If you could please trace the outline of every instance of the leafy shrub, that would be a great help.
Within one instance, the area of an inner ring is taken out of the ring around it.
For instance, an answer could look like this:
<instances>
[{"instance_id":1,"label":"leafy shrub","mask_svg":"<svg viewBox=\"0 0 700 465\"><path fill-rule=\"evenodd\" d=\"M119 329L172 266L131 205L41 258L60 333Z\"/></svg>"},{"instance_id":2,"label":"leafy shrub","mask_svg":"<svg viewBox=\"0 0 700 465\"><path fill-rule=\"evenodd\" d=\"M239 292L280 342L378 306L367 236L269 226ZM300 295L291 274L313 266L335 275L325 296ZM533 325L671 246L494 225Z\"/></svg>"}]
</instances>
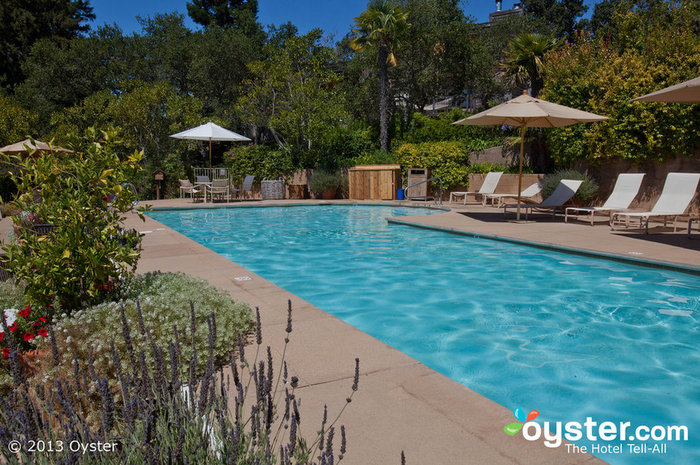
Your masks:
<instances>
[{"instance_id":1,"label":"leafy shrub","mask_svg":"<svg viewBox=\"0 0 700 465\"><path fill-rule=\"evenodd\" d=\"M45 236L27 226L23 216L18 215L13 217L16 242L4 245L7 266L16 278L25 281L28 301L38 308L46 308L57 302L66 312L103 300L111 288L134 269L140 254L136 247L140 240L138 232L122 230L123 213L132 209L132 192L121 187L138 171L141 154L135 153L122 161L114 150L115 140L106 132L98 141L95 130L88 132L87 139L91 140L85 152L62 156L37 152L29 156L4 157L5 162L13 165L12 177L21 192L12 205L35 217L35 221L50 225L51 231Z\"/></svg>"},{"instance_id":2,"label":"leafy shrub","mask_svg":"<svg viewBox=\"0 0 700 465\"><path fill-rule=\"evenodd\" d=\"M346 168L356 165L355 160L359 157L375 152L376 148L376 143L369 128L364 127L360 128L341 127L330 128L321 134L319 140L315 141L312 151L317 152L318 163L314 166L329 171L333 171L339 168Z\"/></svg>"},{"instance_id":3,"label":"leafy shrub","mask_svg":"<svg viewBox=\"0 0 700 465\"><path fill-rule=\"evenodd\" d=\"M375 151L370 151L356 157L353 161L353 166L362 165L394 164L396 164L396 159L393 153L389 151L377 150L373 150Z\"/></svg>"},{"instance_id":4,"label":"leafy shrub","mask_svg":"<svg viewBox=\"0 0 700 465\"><path fill-rule=\"evenodd\" d=\"M313 174L309 183L309 190L315 194L320 194L329 190L341 188L343 184L343 176L339 173L333 173L321 170L318 170Z\"/></svg>"},{"instance_id":5,"label":"leafy shrub","mask_svg":"<svg viewBox=\"0 0 700 465\"><path fill-rule=\"evenodd\" d=\"M255 182L258 183L264 179L277 179L293 172L296 168L293 163L291 154L276 147L264 145L251 145L247 146L236 146L232 149L224 154L224 163L230 170L235 182L240 183L246 175L255 175Z\"/></svg>"},{"instance_id":6,"label":"leafy shrub","mask_svg":"<svg viewBox=\"0 0 700 465\"><path fill-rule=\"evenodd\" d=\"M562 170L553 174L545 176L542 182L542 197L546 198L553 193L559 183L562 179L583 180L583 183L574 196L574 198L585 204L590 203L597 191L599 187L596 182L586 175L574 170Z\"/></svg>"},{"instance_id":7,"label":"leafy shrub","mask_svg":"<svg viewBox=\"0 0 700 465\"><path fill-rule=\"evenodd\" d=\"M451 141L461 141L468 146L470 150L481 150L501 144L505 135L510 134L497 127L489 126L458 126L451 124L469 115L458 109L453 110L436 118L420 113L414 113L405 132L399 136L398 141L399 145L403 143L417 143Z\"/></svg>"},{"instance_id":8,"label":"leafy shrub","mask_svg":"<svg viewBox=\"0 0 700 465\"><path fill-rule=\"evenodd\" d=\"M629 9L625 7L616 12L611 23L615 25L614 43L608 35L598 38L583 36L575 43L547 55L545 62L545 85L540 97L546 100L610 117L609 121L548 129L545 133L553 157L558 166L567 167L577 160L598 164L611 159L620 158L636 161L663 161L679 156L692 156L700 142L700 115L698 105L630 102L632 98L696 77L700 56L700 42L697 38L697 17L700 12L697 2L652 2L648 8Z\"/></svg>"},{"instance_id":9,"label":"leafy shrub","mask_svg":"<svg viewBox=\"0 0 700 465\"><path fill-rule=\"evenodd\" d=\"M326 409L318 432L305 437L301 429L301 401L296 390L299 384L298 378L290 375L283 353L282 360L275 364L269 345L266 351L262 345L262 332L258 313L254 354L252 358L239 337L237 346L227 346L229 367L225 370L217 362L214 355L219 336L226 335L207 318L207 350L197 352L204 361L205 371L199 376L182 376L193 352L192 339L185 328L183 338L172 333L167 349L158 343L145 344L138 356L157 361L152 367L131 364L116 351L111 354L110 362L119 385L117 397L105 377L104 365L96 367L89 359L59 355L59 344L53 344L55 370L65 374L66 379L59 380L52 386L21 381L14 391L0 399L0 444L19 440L22 446L17 454L8 454L6 446L0 453L4 462L48 464L53 463L94 464L143 463L286 464L338 463L346 452L345 428L336 424L359 386L359 360L355 358L355 371L350 393L336 415L329 417ZM112 451L71 452L69 445L73 440L82 443L114 443L118 446ZM52 453L28 453L28 442L38 438L64 447ZM285 348L292 332L292 309L289 301ZM121 345L128 345L125 335L135 332L123 324ZM156 331L156 326L147 326L141 330ZM169 372L165 365L165 360L175 368ZM195 310L202 315L207 310Z\"/></svg>"},{"instance_id":10,"label":"leafy shrub","mask_svg":"<svg viewBox=\"0 0 700 465\"><path fill-rule=\"evenodd\" d=\"M113 375L114 368L111 364L110 343L122 330L121 311L122 307L129 326L140 334L132 339L134 352L146 351L151 342L166 348L173 337L174 327L179 333L188 328L190 332L188 337L199 354L206 354L208 342L207 319L212 314L219 335L213 353L214 361L218 364L225 362L228 357L228 350L235 345L238 336L252 328L252 312L247 304L240 303L236 304L230 296L224 292L209 286L207 282L182 274L155 272L136 276L124 286L122 299L116 302L106 302L74 312L53 324L57 342L64 350L65 363L69 363L76 354L81 360L92 359L105 375ZM115 348L128 367L134 362L129 356L127 345L115 343ZM206 368L206 357L197 358L195 365L197 374L201 374ZM183 356L188 360L193 358L192 348L183 348ZM147 365L152 367L156 360L146 358ZM150 338L145 336L143 328L150 328ZM191 303L195 313L191 315Z\"/></svg>"},{"instance_id":11,"label":"leafy shrub","mask_svg":"<svg viewBox=\"0 0 700 465\"><path fill-rule=\"evenodd\" d=\"M470 174L484 174L488 173L492 171L506 171L507 168L501 164L488 162L481 162L470 165L468 170Z\"/></svg>"},{"instance_id":12,"label":"leafy shrub","mask_svg":"<svg viewBox=\"0 0 700 465\"><path fill-rule=\"evenodd\" d=\"M469 164L469 153L461 142L453 141L445 142L429 142L417 144L402 144L395 152L396 161L402 166L402 171L411 168L426 167L430 169L432 176L441 177L445 190L455 186L468 184Z\"/></svg>"}]
</instances>

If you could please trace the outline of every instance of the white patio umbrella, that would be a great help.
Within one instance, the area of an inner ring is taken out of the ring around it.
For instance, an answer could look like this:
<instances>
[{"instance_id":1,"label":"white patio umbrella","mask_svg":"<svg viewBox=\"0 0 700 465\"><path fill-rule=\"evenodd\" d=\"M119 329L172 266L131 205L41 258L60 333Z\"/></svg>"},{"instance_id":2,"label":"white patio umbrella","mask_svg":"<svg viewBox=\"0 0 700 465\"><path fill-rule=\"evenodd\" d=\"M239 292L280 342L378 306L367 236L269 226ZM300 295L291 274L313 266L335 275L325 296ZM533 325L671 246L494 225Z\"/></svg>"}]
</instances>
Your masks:
<instances>
[{"instance_id":1,"label":"white patio umbrella","mask_svg":"<svg viewBox=\"0 0 700 465\"><path fill-rule=\"evenodd\" d=\"M170 137L181 139L209 141L209 155L210 169L212 166L212 161L211 157L212 151L212 141L250 141L251 139L219 126L212 122L207 123L172 135Z\"/></svg>"},{"instance_id":2,"label":"white patio umbrella","mask_svg":"<svg viewBox=\"0 0 700 465\"><path fill-rule=\"evenodd\" d=\"M520 151L517 208L516 220L520 221L520 194L522 190L522 172L524 152L524 136L526 127L560 127L578 123L607 120L607 117L583 111L531 97L525 91L522 95L482 112L461 120L454 122L455 125L503 125L521 128L521 147Z\"/></svg>"},{"instance_id":3,"label":"white patio umbrella","mask_svg":"<svg viewBox=\"0 0 700 465\"><path fill-rule=\"evenodd\" d=\"M692 79L648 94L633 99L630 101L653 102L665 102L688 103L700 103L700 77Z\"/></svg>"}]
</instances>

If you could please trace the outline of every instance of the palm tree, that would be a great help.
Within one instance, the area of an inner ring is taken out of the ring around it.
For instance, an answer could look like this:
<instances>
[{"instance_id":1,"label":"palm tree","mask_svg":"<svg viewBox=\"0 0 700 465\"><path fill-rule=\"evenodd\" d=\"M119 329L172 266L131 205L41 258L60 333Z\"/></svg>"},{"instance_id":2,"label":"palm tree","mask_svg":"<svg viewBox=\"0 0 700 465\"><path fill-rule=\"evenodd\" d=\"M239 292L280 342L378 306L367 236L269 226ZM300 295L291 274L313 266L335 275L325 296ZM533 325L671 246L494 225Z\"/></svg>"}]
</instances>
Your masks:
<instances>
[{"instance_id":1,"label":"palm tree","mask_svg":"<svg viewBox=\"0 0 700 465\"><path fill-rule=\"evenodd\" d=\"M358 52L362 52L370 48L377 48L380 83L380 144L382 150L387 150L388 146L388 65L396 66L397 60L393 52L399 35L408 25L408 14L391 1L383 0L372 0L365 11L355 18L356 27L352 30L355 37L350 43L351 47Z\"/></svg>"},{"instance_id":2,"label":"palm tree","mask_svg":"<svg viewBox=\"0 0 700 465\"><path fill-rule=\"evenodd\" d=\"M514 79L517 84L529 84L531 88L533 97L537 97L543 86L543 58L546 53L560 47L563 41L547 35L528 33L523 33L515 37L510 41L508 50L505 53L505 62L503 66L506 75Z\"/></svg>"}]
</instances>

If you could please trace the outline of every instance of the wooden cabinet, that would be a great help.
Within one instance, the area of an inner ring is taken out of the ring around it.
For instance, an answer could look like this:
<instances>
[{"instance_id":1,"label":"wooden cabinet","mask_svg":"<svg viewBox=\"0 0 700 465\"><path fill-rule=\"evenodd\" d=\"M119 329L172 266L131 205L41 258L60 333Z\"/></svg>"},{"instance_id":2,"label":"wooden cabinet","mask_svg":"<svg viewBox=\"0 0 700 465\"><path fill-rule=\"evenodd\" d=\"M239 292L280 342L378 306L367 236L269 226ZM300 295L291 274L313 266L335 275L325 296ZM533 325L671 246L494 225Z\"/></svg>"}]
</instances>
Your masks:
<instances>
[{"instance_id":1,"label":"wooden cabinet","mask_svg":"<svg viewBox=\"0 0 700 465\"><path fill-rule=\"evenodd\" d=\"M401 188L401 172L400 165L365 165L350 168L348 173L349 179L349 198L355 200L392 200L396 199L396 190Z\"/></svg>"}]
</instances>

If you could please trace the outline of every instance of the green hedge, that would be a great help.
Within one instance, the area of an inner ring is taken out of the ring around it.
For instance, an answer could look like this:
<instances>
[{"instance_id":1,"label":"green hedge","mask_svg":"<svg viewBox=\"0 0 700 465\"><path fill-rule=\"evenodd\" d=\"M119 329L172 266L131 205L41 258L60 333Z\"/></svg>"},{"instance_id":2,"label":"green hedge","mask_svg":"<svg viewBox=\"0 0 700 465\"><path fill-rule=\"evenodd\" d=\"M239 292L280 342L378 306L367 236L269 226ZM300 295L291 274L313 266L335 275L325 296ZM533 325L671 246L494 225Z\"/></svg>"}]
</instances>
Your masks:
<instances>
[{"instance_id":1,"label":"green hedge","mask_svg":"<svg viewBox=\"0 0 700 465\"><path fill-rule=\"evenodd\" d=\"M395 152L395 160L401 165L403 170L414 167L429 168L432 176L437 176L441 178L445 189L460 185L468 184L469 164L469 156L470 152L466 150L463 143L456 141L448 141L446 142L429 142L417 144L406 143L399 146Z\"/></svg>"},{"instance_id":2,"label":"green hedge","mask_svg":"<svg viewBox=\"0 0 700 465\"><path fill-rule=\"evenodd\" d=\"M296 168L293 162L291 153L272 146L262 145L251 145L236 147L224 154L224 163L228 167L235 182L240 184L246 175L255 175L255 183L258 184L264 179L276 179L290 174L294 172Z\"/></svg>"}]
</instances>

